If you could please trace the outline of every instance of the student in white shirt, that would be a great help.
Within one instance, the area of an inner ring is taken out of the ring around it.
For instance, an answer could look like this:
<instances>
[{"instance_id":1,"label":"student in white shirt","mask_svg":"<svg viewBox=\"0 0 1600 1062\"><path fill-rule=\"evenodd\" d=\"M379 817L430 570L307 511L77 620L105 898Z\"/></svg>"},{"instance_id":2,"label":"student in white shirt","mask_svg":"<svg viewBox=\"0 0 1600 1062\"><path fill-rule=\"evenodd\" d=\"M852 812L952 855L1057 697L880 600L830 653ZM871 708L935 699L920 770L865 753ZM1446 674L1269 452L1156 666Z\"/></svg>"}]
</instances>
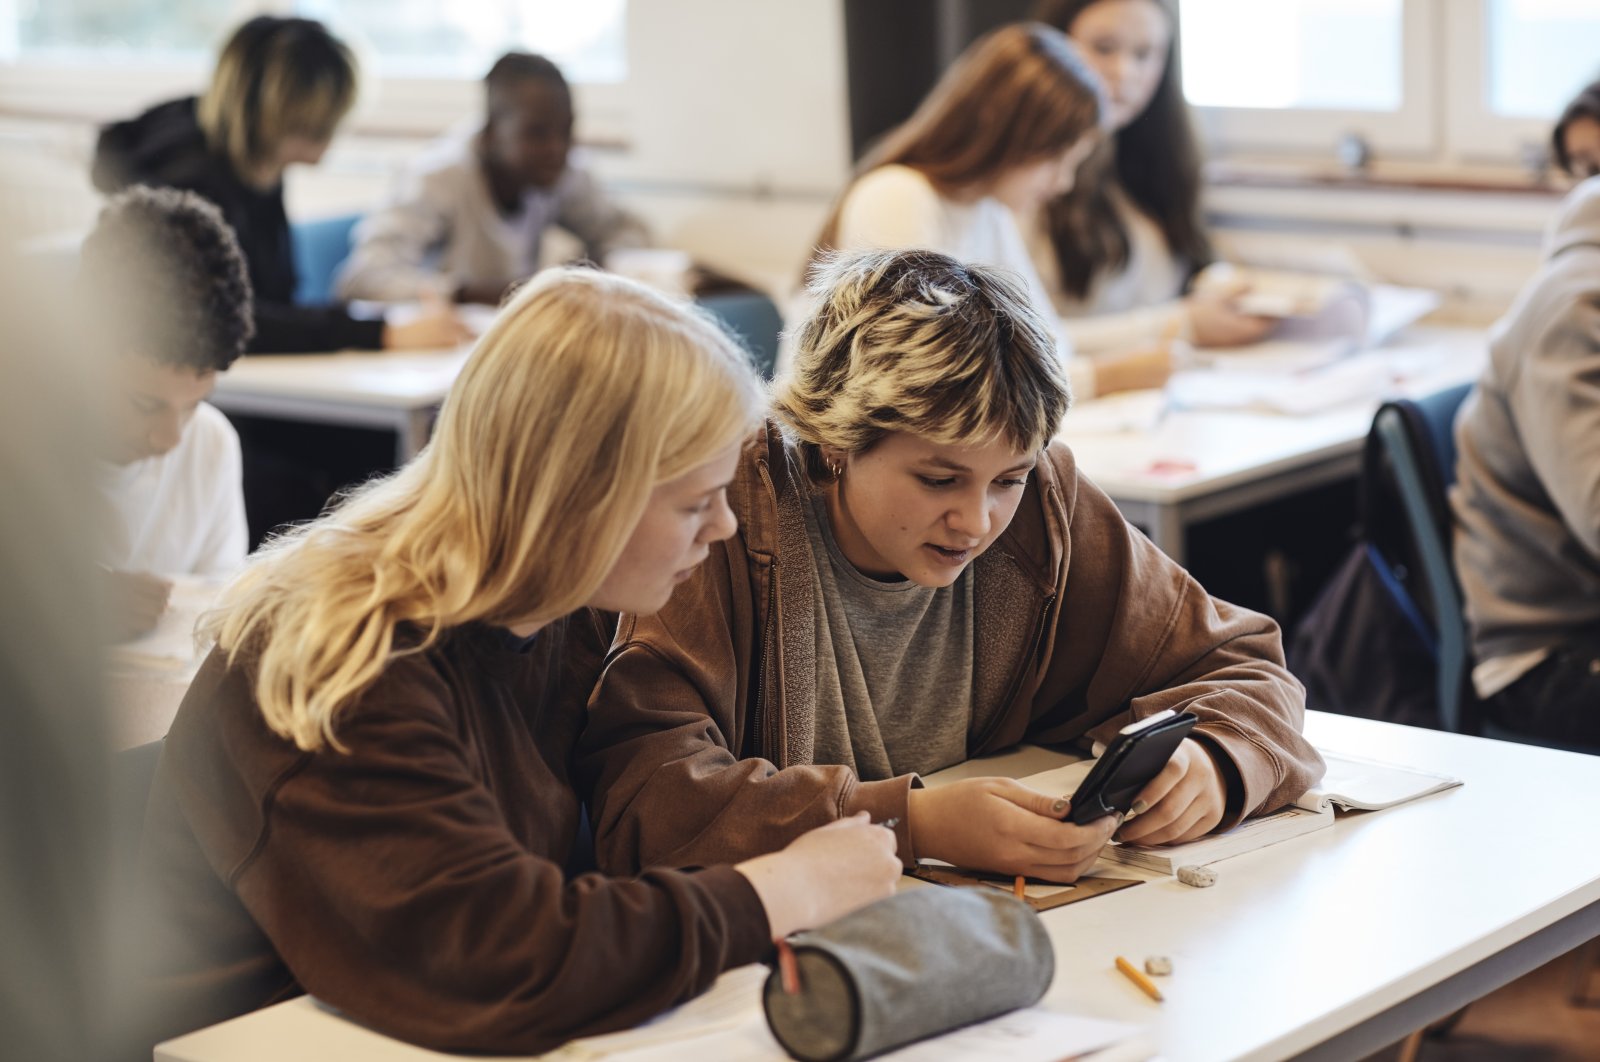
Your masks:
<instances>
[{"instance_id":1,"label":"student in white shirt","mask_svg":"<svg viewBox=\"0 0 1600 1062\"><path fill-rule=\"evenodd\" d=\"M990 32L969 47L944 75L914 114L865 158L818 239L813 259L829 250L928 248L967 262L1007 269L1020 277L1036 305L1047 313L1052 301L1031 260L1015 218L1032 214L1072 184L1077 167L1096 145L1105 104L1096 77L1063 34L1042 24L1011 24ZM1094 360L1071 358L1072 342L1061 334L1059 348L1066 358L1073 393L1081 398L1110 391L1161 385L1171 364L1164 350Z\"/></svg>"},{"instance_id":2,"label":"student in white shirt","mask_svg":"<svg viewBox=\"0 0 1600 1062\"><path fill-rule=\"evenodd\" d=\"M111 370L99 487L108 508L103 557L120 634L131 635L150 629L165 608L172 575L225 575L243 565L247 540L238 435L220 412L204 403L218 375L238 358L253 332L251 288L243 255L218 209L192 192L137 186L110 201L83 247L79 287L84 302L100 308L91 340L107 348Z\"/></svg>"},{"instance_id":3,"label":"student in white shirt","mask_svg":"<svg viewBox=\"0 0 1600 1062\"><path fill-rule=\"evenodd\" d=\"M440 293L462 302L498 303L508 287L539 269L543 230L556 225L581 240L585 256L599 262L614 248L646 246L649 238L642 223L611 200L572 147L573 109L569 86L558 68L546 58L524 53L507 53L496 62L486 76L486 118L482 128L441 140L408 171L391 205L361 222L355 233L355 246L338 279L340 297L400 301Z\"/></svg>"},{"instance_id":4,"label":"student in white shirt","mask_svg":"<svg viewBox=\"0 0 1600 1062\"><path fill-rule=\"evenodd\" d=\"M1067 33L1105 86L1109 106L1105 116L1110 134L1081 168L1076 184L1023 223L1032 257L1078 350L1085 352L1147 348L1179 336L1199 346L1233 346L1259 341L1271 328L1271 320L1241 313L1232 304L1240 289L1223 285L1184 295L1195 273L1212 261L1212 249L1200 217L1201 161L1183 94L1178 59L1176 12L1167 0L1042 0L1034 11L1038 19Z\"/></svg>"}]
</instances>

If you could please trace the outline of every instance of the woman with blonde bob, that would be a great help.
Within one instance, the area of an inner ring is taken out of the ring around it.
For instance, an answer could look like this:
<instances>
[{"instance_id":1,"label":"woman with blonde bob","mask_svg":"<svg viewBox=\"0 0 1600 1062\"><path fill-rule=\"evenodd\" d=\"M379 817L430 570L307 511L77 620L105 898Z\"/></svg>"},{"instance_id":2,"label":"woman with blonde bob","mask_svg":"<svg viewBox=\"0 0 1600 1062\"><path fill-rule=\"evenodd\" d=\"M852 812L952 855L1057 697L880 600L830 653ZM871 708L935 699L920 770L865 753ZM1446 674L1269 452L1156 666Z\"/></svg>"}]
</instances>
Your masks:
<instances>
[{"instance_id":1,"label":"woman with blonde bob","mask_svg":"<svg viewBox=\"0 0 1600 1062\"><path fill-rule=\"evenodd\" d=\"M776 937L888 894L898 873L891 833L858 818L807 834L777 854L691 873L652 870L625 882L576 872L582 805L567 768L611 629L593 609L656 612L734 525L724 495L742 442L758 419L762 394L739 349L706 318L624 279L574 269L543 273L505 308L474 351L444 406L433 441L408 467L355 493L333 512L268 544L227 592L209 627L218 643L193 683L166 740L151 800L144 846L150 884L178 944L158 951L147 1011L164 1024L152 1037L192 1028L305 991L378 1030L437 1049L523 1054L547 1051L574 1036L632 1025L705 989L723 970L758 959Z\"/></svg>"},{"instance_id":2,"label":"woman with blonde bob","mask_svg":"<svg viewBox=\"0 0 1600 1062\"><path fill-rule=\"evenodd\" d=\"M320 352L348 348L438 348L466 340L465 328L453 312L441 307L400 325L352 316L343 305L305 306L295 304L297 276L282 184L291 164L316 165L357 100L358 68L354 52L316 20L262 15L244 22L223 46L205 93L161 103L135 118L106 126L97 143L92 176L99 189L112 194L136 183L190 190L215 203L234 232L245 255L256 301L256 334L251 350L277 353Z\"/></svg>"},{"instance_id":3,"label":"woman with blonde bob","mask_svg":"<svg viewBox=\"0 0 1600 1062\"><path fill-rule=\"evenodd\" d=\"M815 274L813 314L800 325L794 371L778 384L772 422L743 449L728 497L741 531L712 547L707 561L658 614L625 617L592 703L579 763L598 794L593 810L600 865L616 873L642 865L698 865L769 852L812 827L868 809L876 819L897 819L898 853L907 865L924 856L976 868L1071 882L1090 865L1118 823L1065 824L1069 800L993 777L922 789L917 777L1023 741L1091 743L1164 708L1194 711L1200 723L1141 797L1145 811L1121 827L1121 838L1149 845L1187 840L1292 801L1320 776L1321 760L1301 735L1304 691L1284 667L1278 629L1271 620L1215 599L1125 521L1108 497L1080 474L1068 448L1052 440L1069 400L1049 324L1010 275L931 252L871 252L825 260Z\"/></svg>"},{"instance_id":4,"label":"woman with blonde bob","mask_svg":"<svg viewBox=\"0 0 1600 1062\"><path fill-rule=\"evenodd\" d=\"M1108 108L1098 79L1064 34L1041 23L1003 25L975 41L951 66L912 116L864 157L817 240L812 262L829 250L922 248L946 253L959 260L1007 269L1019 275L1032 302L1047 312L1052 300L1034 265L1017 219L1034 217L1044 205L1073 186L1077 168L1103 138L1101 122ZM1094 359L1072 357L1072 340L1059 321L1051 320L1054 342L1068 365L1073 393L1081 398L1131 388L1159 386L1170 372L1170 358L1163 350L1113 354Z\"/></svg>"}]
</instances>

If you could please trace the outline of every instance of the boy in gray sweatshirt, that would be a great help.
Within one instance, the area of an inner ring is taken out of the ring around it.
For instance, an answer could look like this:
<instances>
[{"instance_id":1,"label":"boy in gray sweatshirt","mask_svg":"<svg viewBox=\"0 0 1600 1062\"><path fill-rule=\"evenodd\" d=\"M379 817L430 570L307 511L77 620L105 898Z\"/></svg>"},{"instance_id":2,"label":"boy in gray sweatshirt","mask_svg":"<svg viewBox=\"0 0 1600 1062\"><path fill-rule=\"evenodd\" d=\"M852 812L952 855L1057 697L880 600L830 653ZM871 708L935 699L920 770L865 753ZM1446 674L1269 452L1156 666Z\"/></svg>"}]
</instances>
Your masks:
<instances>
[{"instance_id":1,"label":"boy in gray sweatshirt","mask_svg":"<svg viewBox=\"0 0 1600 1062\"><path fill-rule=\"evenodd\" d=\"M1458 482L1451 495L1456 518L1455 559L1464 594L1476 662L1472 678L1490 718L1509 729L1600 753L1600 176L1581 183L1566 200L1547 240L1543 265L1492 332L1490 364L1457 421Z\"/></svg>"}]
</instances>

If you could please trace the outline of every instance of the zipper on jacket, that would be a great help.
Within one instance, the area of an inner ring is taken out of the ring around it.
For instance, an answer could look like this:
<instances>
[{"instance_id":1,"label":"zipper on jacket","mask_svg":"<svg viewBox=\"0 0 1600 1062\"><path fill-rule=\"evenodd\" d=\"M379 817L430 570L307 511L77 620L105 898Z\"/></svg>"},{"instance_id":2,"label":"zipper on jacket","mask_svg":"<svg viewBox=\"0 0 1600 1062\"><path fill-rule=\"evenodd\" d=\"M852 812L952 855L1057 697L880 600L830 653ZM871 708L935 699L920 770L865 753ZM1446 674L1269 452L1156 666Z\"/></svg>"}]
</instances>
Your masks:
<instances>
[{"instance_id":1,"label":"zipper on jacket","mask_svg":"<svg viewBox=\"0 0 1600 1062\"><path fill-rule=\"evenodd\" d=\"M1053 593L1046 598L1042 608L1030 653L1024 657L1007 693L1002 699L993 717L973 745L973 754L983 748L1008 715L1008 710L1014 701L1031 662L1037 660L1057 596Z\"/></svg>"},{"instance_id":2,"label":"zipper on jacket","mask_svg":"<svg viewBox=\"0 0 1600 1062\"><path fill-rule=\"evenodd\" d=\"M756 686L756 699L752 716L756 727L762 734L767 747L756 751L780 768L787 766L787 752L783 738L782 721L776 711L769 711L767 684L772 662L772 646L777 600L778 559L774 551L768 566L767 612L762 625L762 648ZM776 513L777 509L776 492L767 463L763 460L758 462L758 471Z\"/></svg>"}]
</instances>

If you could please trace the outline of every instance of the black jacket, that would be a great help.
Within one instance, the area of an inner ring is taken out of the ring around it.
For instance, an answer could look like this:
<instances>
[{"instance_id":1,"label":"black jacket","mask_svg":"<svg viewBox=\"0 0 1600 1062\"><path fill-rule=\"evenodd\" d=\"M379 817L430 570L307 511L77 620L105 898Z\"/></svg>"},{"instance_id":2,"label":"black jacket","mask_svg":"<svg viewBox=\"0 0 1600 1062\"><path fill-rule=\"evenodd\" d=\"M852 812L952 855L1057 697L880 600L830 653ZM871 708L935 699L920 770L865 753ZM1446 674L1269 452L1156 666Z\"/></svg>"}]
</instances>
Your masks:
<instances>
[{"instance_id":1,"label":"black jacket","mask_svg":"<svg viewBox=\"0 0 1600 1062\"><path fill-rule=\"evenodd\" d=\"M109 194L136 183L192 190L217 205L237 236L245 256L256 299L256 334L248 349L257 352L296 353L353 348L376 349L382 346L383 322L354 319L343 306L306 307L293 304L296 279L289 226L280 185L264 191L251 187L239 178L226 158L210 151L196 117L196 98L188 97L155 106L138 117L103 127L98 141L92 171L94 185Z\"/></svg>"}]
</instances>

